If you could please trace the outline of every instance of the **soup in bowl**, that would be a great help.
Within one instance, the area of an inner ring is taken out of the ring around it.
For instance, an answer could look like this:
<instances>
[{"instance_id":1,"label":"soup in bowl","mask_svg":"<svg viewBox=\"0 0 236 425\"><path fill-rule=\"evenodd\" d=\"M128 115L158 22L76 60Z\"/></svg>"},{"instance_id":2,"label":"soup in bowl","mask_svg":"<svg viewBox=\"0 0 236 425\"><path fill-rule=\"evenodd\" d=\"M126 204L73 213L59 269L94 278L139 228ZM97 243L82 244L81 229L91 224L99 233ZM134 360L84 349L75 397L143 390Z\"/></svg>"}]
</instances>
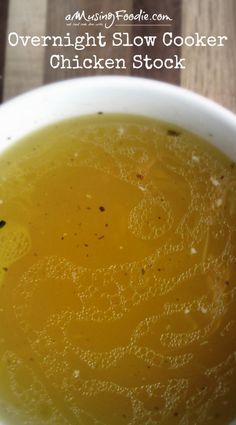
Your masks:
<instances>
[{"instance_id":1,"label":"soup in bowl","mask_svg":"<svg viewBox=\"0 0 236 425\"><path fill-rule=\"evenodd\" d=\"M236 120L233 114L212 102L185 90L155 81L126 77L93 77L52 84L21 96L3 105L0 110L0 339L0 425L46 424L97 425L215 424L228 425L235 419L236 363L236 285L235 281L236 267Z\"/></svg>"}]
</instances>

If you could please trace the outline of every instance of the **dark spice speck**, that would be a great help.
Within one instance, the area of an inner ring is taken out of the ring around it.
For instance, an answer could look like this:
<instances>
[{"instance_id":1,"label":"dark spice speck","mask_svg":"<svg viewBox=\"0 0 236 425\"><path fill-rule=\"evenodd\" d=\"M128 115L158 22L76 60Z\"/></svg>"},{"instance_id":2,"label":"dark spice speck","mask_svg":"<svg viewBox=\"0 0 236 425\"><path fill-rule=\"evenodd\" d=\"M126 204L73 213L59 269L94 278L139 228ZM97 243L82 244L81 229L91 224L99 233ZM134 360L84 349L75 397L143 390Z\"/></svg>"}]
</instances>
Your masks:
<instances>
[{"instance_id":1,"label":"dark spice speck","mask_svg":"<svg viewBox=\"0 0 236 425\"><path fill-rule=\"evenodd\" d=\"M4 227L6 225L6 221L4 220L0 220L0 229Z\"/></svg>"},{"instance_id":2,"label":"dark spice speck","mask_svg":"<svg viewBox=\"0 0 236 425\"><path fill-rule=\"evenodd\" d=\"M136 177L141 180L143 180L144 176L142 174L138 173L137 175L136 173Z\"/></svg>"},{"instance_id":3,"label":"dark spice speck","mask_svg":"<svg viewBox=\"0 0 236 425\"><path fill-rule=\"evenodd\" d=\"M180 136L181 133L178 131L172 129L168 129L170 130L167 130L167 134L170 136L171 136L175 137Z\"/></svg>"},{"instance_id":4,"label":"dark spice speck","mask_svg":"<svg viewBox=\"0 0 236 425\"><path fill-rule=\"evenodd\" d=\"M100 206L99 209L102 213L103 212L105 211L105 208L102 206Z\"/></svg>"}]
</instances>

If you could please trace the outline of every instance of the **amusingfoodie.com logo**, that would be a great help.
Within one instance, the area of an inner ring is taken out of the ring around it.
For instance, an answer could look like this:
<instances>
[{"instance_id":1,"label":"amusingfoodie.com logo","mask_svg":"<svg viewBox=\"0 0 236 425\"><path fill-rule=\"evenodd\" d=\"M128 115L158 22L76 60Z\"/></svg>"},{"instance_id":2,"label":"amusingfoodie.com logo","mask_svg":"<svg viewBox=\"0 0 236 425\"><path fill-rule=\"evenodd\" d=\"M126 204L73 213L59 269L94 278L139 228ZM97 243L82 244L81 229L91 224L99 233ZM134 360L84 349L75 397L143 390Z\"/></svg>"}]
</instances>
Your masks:
<instances>
[{"instance_id":1,"label":"amusingfoodie.com logo","mask_svg":"<svg viewBox=\"0 0 236 425\"><path fill-rule=\"evenodd\" d=\"M119 10L112 12L98 12L91 14L87 13L85 10L79 11L79 10L72 14L65 15L65 21L68 26L74 25L93 26L103 26L108 29L115 25L116 26L142 26L140 25L147 26L170 26L172 19L169 15L162 14L157 12L150 14L141 9L140 9L138 13L130 13L126 10Z\"/></svg>"}]
</instances>

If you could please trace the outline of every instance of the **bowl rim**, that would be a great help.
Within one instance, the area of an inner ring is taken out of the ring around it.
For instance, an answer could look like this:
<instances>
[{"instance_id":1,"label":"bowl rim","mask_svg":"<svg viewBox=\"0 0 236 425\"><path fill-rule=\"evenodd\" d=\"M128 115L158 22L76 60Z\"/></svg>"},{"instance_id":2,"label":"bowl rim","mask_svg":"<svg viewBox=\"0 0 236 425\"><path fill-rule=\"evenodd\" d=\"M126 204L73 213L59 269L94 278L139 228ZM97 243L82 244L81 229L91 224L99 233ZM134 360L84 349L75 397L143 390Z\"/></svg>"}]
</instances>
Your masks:
<instances>
[{"instance_id":1,"label":"bowl rim","mask_svg":"<svg viewBox=\"0 0 236 425\"><path fill-rule=\"evenodd\" d=\"M87 76L64 79L65 80L56 81L48 83L25 92L3 102L0 106L0 114L3 109L7 108L15 102L20 102L29 98L37 96L39 94L45 94L50 90L54 90L65 86L90 83L92 84L112 83L113 86L118 88L120 83L131 85L143 84L148 88L154 85L158 89L174 93L183 97L184 100L191 98L196 103L206 109L207 107L212 109L217 114L225 114L227 120L233 120L236 128L236 113L215 101L203 95L184 87L170 83L161 81L157 79L128 75L124 76L118 75L94 75L92 76Z\"/></svg>"},{"instance_id":2,"label":"bowl rim","mask_svg":"<svg viewBox=\"0 0 236 425\"><path fill-rule=\"evenodd\" d=\"M212 100L185 88L154 79L132 76L108 75L97 76L87 76L62 80L41 86L13 98L3 103L0 107L0 120L4 123L0 127L0 154L26 136L46 126L63 120L85 115L91 115L102 109L105 113L122 113L150 117L166 123L175 125L199 136L214 145L234 161L236 161L236 114ZM64 105L66 101L69 106L67 109Z\"/></svg>"}]
</instances>

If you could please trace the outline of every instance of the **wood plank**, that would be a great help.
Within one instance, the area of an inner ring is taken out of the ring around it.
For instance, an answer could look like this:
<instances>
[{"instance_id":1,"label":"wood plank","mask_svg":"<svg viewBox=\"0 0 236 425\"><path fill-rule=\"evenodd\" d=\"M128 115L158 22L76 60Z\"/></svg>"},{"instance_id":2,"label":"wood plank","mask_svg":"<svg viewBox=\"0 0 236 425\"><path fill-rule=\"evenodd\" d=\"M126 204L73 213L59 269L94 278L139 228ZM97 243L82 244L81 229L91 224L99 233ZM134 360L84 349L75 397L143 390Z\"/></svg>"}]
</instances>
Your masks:
<instances>
[{"instance_id":1,"label":"wood plank","mask_svg":"<svg viewBox=\"0 0 236 425\"><path fill-rule=\"evenodd\" d=\"M182 31L184 35L189 35L198 32L205 35L225 35L229 38L224 47L184 47L182 50L182 56L186 58L187 65L187 69L181 73L181 84L182 86L195 91L216 101L235 112L236 112L236 79L235 75L236 63L236 52L235 48L236 34L236 4L235 0L183 0L182 15Z\"/></svg>"},{"instance_id":2,"label":"wood plank","mask_svg":"<svg viewBox=\"0 0 236 425\"><path fill-rule=\"evenodd\" d=\"M180 53L180 49L175 47L171 48L162 47L161 43L155 48L140 47L126 48L112 48L109 42L114 31L127 31L131 36L156 34L160 37L165 29L156 27L114 27L109 30L99 27L65 26L64 16L68 13L72 13L78 10L78 0L33 0L9 0L9 17L7 25L7 0L0 0L0 100L2 95L6 99L48 82L77 76L119 73L123 75L128 74L150 77L177 84L181 81L181 85L198 92L215 100L236 112L236 78L235 74L236 64L236 54L234 46L236 38L236 0L172 0L129 0L125 2L121 0L114 1L108 0L80 0L79 5L79 10L83 9L87 12L104 11L123 9L136 12L141 8L150 13L156 12L168 14L174 18L171 30L175 34L181 34L188 35L197 32L208 35L226 35L229 39L224 47L213 48L183 47L180 55L186 58L187 64L187 69L180 72L172 70L136 70L130 69L133 54L149 54L152 58L169 56ZM82 35L87 31L96 36L100 30L105 33L109 41L107 48L91 47L79 52L73 49L57 48L10 47L5 41L6 27L8 32L15 31L23 35L43 35L47 34L60 35L70 32L75 35ZM76 53L83 59L94 54L107 58L124 57L129 68L125 70L54 70L49 66L50 55L56 52L65 54L72 58ZM1 80L2 73L5 77ZM4 59L5 45L6 50Z\"/></svg>"},{"instance_id":3,"label":"wood plank","mask_svg":"<svg viewBox=\"0 0 236 425\"><path fill-rule=\"evenodd\" d=\"M0 5L0 103L2 102L3 94L3 86L4 82L3 75L4 71L5 55L6 35L7 26L8 6L8 0L1 0Z\"/></svg>"},{"instance_id":4,"label":"wood plank","mask_svg":"<svg viewBox=\"0 0 236 425\"><path fill-rule=\"evenodd\" d=\"M170 27L159 26L151 27L148 26L144 27L133 27L133 35L157 35L159 42L155 48L151 47L147 48L148 47L139 48L137 47L133 49L133 54L141 54L143 55L148 54L153 59L158 58L165 59L165 58L180 54L181 49L175 46L165 47L162 42L163 32L170 31L175 35L181 34L181 0L159 0L157 3L156 0L134 0L134 12L138 13L139 9L145 10L150 16L154 13L156 13L170 16L173 20ZM180 70L176 69L168 69L162 68L158 70L154 68L149 70L143 68L139 70L132 70L132 75L152 78L179 85L180 83Z\"/></svg>"},{"instance_id":5,"label":"wood plank","mask_svg":"<svg viewBox=\"0 0 236 425\"><path fill-rule=\"evenodd\" d=\"M38 86L42 85L43 81L44 56L45 52L43 47L39 47L27 46L26 48L21 46L12 47L7 43L4 77L4 100L8 99ZM12 32L16 32L20 35L42 35L45 33L46 13L47 0L34 0L33 2L28 0L11 0L9 10L8 29L8 33Z\"/></svg>"},{"instance_id":6,"label":"wood plank","mask_svg":"<svg viewBox=\"0 0 236 425\"><path fill-rule=\"evenodd\" d=\"M131 50L127 48L122 50L122 48L112 48L111 43L111 39L114 32L118 30L116 26L106 30L103 26L94 25L94 26L89 25L85 26L81 25L76 25L66 26L64 19L67 14L73 14L79 9L80 11L85 10L86 14L92 14L103 11L104 13L121 9L126 9L131 12L132 10L133 0L127 0L124 7L124 0L117 0L116 2L109 0L89 0L80 0L78 9L78 1L74 0L50 0L48 4L47 21L47 35L57 34L64 36L68 31L73 39L77 36L83 36L87 32L96 37L99 32L106 36L107 42L107 47L87 47L85 50L75 51L73 47L64 48L47 47L44 77L44 82L49 82L69 78L94 75L114 74L120 74L124 75L129 73L129 69L122 69L118 70L114 69L107 70L95 69L52 69L49 64L51 54L64 54L68 58L72 58L77 54L82 62L87 57L94 55L99 57L108 58L124 57L128 64Z\"/></svg>"}]
</instances>

